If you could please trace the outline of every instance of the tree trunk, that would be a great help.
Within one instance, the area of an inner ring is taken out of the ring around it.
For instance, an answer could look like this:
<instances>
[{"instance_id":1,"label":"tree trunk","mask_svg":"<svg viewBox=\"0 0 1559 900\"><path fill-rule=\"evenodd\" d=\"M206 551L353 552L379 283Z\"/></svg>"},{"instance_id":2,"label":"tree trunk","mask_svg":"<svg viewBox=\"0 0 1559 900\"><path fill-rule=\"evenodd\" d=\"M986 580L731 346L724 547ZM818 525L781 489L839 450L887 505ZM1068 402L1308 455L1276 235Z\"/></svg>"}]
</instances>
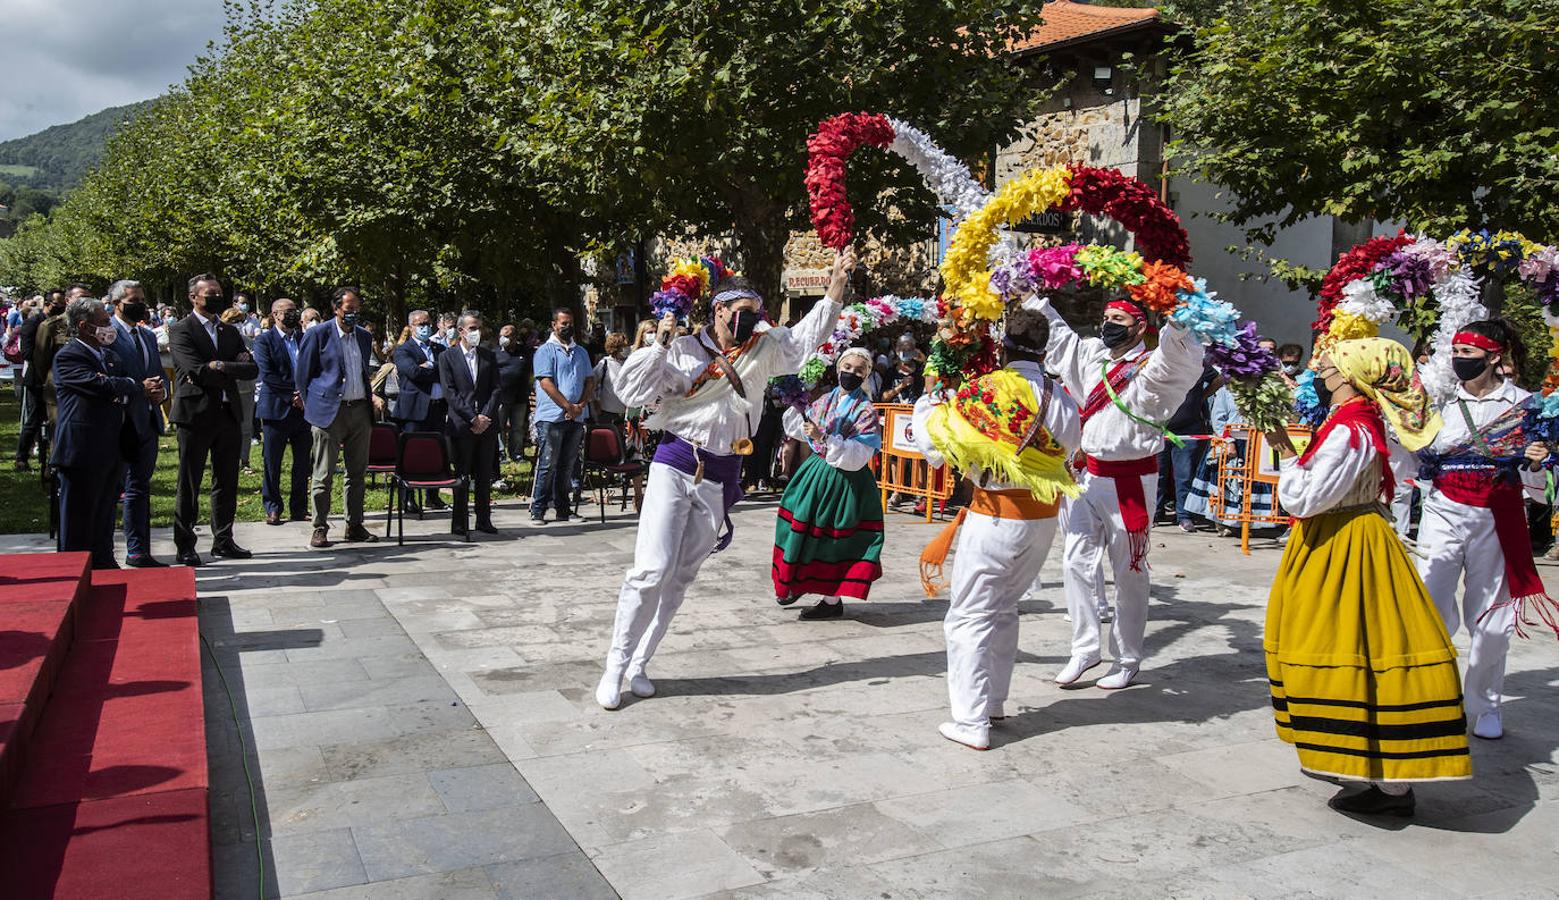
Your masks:
<instances>
[{"instance_id":1,"label":"tree trunk","mask_svg":"<svg viewBox=\"0 0 1559 900\"><path fill-rule=\"evenodd\" d=\"M393 272L386 277L384 286L387 320L384 324L384 333L392 341L399 336L401 327L406 321L404 263L398 261Z\"/></svg>"},{"instance_id":2,"label":"tree trunk","mask_svg":"<svg viewBox=\"0 0 1559 900\"><path fill-rule=\"evenodd\" d=\"M734 229L738 251L741 257L740 271L764 297L771 318L777 319L783 308L785 298L783 286L784 252L790 234L782 211L764 214L750 215L738 215Z\"/></svg>"}]
</instances>

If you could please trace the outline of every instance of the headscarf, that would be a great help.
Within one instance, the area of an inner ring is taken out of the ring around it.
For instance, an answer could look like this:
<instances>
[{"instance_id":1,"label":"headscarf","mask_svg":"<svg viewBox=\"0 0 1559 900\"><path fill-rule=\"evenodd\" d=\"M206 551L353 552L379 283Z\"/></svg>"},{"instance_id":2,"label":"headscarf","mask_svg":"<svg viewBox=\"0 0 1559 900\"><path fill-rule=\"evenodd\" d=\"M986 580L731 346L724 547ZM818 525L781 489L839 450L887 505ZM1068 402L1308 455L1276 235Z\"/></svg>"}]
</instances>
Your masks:
<instances>
[{"instance_id":1,"label":"headscarf","mask_svg":"<svg viewBox=\"0 0 1559 900\"><path fill-rule=\"evenodd\" d=\"M844 360L852 356L858 356L865 361L869 372L875 363L870 352L866 348L852 346L841 353L835 364L836 372Z\"/></svg>"},{"instance_id":2,"label":"headscarf","mask_svg":"<svg viewBox=\"0 0 1559 900\"><path fill-rule=\"evenodd\" d=\"M1394 430L1399 443L1411 453L1429 445L1443 426L1439 413L1432 410L1408 350L1398 342L1378 337L1337 341L1326 353L1330 361L1354 388L1375 404Z\"/></svg>"}]
</instances>

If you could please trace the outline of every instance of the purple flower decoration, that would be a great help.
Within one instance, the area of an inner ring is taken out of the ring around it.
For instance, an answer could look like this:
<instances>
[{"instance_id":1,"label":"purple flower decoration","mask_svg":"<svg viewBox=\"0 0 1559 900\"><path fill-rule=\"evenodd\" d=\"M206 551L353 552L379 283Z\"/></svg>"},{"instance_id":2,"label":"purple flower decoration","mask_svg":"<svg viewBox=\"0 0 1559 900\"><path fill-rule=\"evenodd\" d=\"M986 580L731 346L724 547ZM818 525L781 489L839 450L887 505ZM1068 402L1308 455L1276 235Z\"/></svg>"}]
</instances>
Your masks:
<instances>
[{"instance_id":1,"label":"purple flower decoration","mask_svg":"<svg viewBox=\"0 0 1559 900\"><path fill-rule=\"evenodd\" d=\"M771 379L769 386L769 391L776 399L787 406L804 412L810 402L810 395L805 385L797 375L786 375Z\"/></svg>"},{"instance_id":2,"label":"purple flower decoration","mask_svg":"<svg viewBox=\"0 0 1559 900\"><path fill-rule=\"evenodd\" d=\"M692 310L693 302L685 293L676 289L656 291L651 297L649 303L653 316L658 319L662 317L668 312L675 314L679 319L686 318Z\"/></svg>"},{"instance_id":3,"label":"purple flower decoration","mask_svg":"<svg viewBox=\"0 0 1559 900\"><path fill-rule=\"evenodd\" d=\"M1418 254L1403 250L1397 250L1387 256L1377 268L1377 272L1386 274L1392 291L1409 303L1414 302L1428 293L1434 282L1434 273L1430 260Z\"/></svg>"},{"instance_id":4,"label":"purple flower decoration","mask_svg":"<svg viewBox=\"0 0 1559 900\"><path fill-rule=\"evenodd\" d=\"M1270 372L1276 372L1280 367L1277 357L1271 350L1260 347L1255 322L1247 321L1236 332L1233 346L1214 342L1206 347L1206 360L1213 365L1227 378L1238 380L1255 380Z\"/></svg>"}]
</instances>

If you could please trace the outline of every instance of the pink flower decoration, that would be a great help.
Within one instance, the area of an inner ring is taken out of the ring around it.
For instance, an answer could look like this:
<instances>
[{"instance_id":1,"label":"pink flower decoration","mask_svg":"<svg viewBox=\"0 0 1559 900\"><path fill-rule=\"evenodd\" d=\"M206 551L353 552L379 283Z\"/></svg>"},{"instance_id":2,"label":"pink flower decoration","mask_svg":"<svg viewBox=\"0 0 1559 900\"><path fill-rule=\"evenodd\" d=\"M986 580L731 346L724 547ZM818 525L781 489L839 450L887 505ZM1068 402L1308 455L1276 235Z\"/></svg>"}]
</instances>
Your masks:
<instances>
[{"instance_id":1,"label":"pink flower decoration","mask_svg":"<svg viewBox=\"0 0 1559 900\"><path fill-rule=\"evenodd\" d=\"M1079 245L1073 243L1055 247L1030 249L1028 256L1030 266L1036 278L1049 288L1061 288L1080 280L1083 276L1082 270L1076 265L1076 255L1079 249Z\"/></svg>"}]
</instances>

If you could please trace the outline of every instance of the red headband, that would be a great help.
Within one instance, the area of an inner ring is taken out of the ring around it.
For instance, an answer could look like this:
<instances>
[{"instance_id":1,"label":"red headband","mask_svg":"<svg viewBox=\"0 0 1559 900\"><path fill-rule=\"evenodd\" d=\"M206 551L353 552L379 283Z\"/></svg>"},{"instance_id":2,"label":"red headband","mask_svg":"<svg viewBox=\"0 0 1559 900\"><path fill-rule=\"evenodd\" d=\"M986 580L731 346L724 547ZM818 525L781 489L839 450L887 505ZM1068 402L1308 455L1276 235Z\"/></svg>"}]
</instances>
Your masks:
<instances>
[{"instance_id":1,"label":"red headband","mask_svg":"<svg viewBox=\"0 0 1559 900\"><path fill-rule=\"evenodd\" d=\"M1143 310L1138 306L1130 301L1122 300L1115 300L1106 304L1105 311L1113 310L1120 311L1132 316L1135 321L1142 322L1146 321L1146 316Z\"/></svg>"},{"instance_id":2,"label":"red headband","mask_svg":"<svg viewBox=\"0 0 1559 900\"><path fill-rule=\"evenodd\" d=\"M1483 350L1490 353L1503 353L1506 349L1504 345L1486 336L1468 331L1459 331L1454 335L1452 343L1469 345Z\"/></svg>"}]
</instances>

